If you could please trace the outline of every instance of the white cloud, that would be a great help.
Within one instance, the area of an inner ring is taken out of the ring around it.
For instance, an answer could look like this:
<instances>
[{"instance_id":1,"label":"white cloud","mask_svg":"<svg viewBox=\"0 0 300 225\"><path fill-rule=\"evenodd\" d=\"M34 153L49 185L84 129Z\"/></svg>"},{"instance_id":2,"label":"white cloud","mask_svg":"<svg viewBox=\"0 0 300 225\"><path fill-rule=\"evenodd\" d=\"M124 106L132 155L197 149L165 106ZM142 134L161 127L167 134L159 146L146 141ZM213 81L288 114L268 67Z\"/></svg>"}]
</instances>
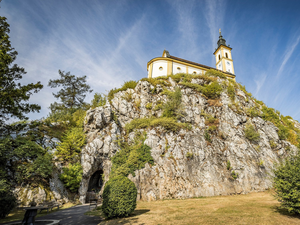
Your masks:
<instances>
[{"instance_id":1,"label":"white cloud","mask_svg":"<svg viewBox=\"0 0 300 225\"><path fill-rule=\"evenodd\" d=\"M294 42L291 46L289 45L284 54L284 57L279 69L277 73L276 78L278 78L281 74L284 69L285 66L287 62L290 58L293 53L298 45L300 41L300 34L295 41L292 42Z\"/></svg>"}]
</instances>

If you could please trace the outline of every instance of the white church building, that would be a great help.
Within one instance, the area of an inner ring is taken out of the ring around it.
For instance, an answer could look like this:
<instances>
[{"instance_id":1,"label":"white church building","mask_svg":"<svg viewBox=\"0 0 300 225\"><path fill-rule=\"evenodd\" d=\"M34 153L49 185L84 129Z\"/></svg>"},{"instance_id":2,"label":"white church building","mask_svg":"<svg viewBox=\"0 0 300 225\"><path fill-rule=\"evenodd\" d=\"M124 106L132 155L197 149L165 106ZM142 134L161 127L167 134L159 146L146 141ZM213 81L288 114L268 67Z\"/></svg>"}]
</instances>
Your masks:
<instances>
[{"instance_id":1,"label":"white church building","mask_svg":"<svg viewBox=\"0 0 300 225\"><path fill-rule=\"evenodd\" d=\"M226 40L222 36L219 30L219 38L218 43L217 41L218 46L214 53L216 61L216 68L213 68L208 66L193 62L183 59L170 55L168 51L164 50L162 57L158 57L154 58L147 63L148 78L152 78L174 74L180 73L195 74L205 74L206 71L210 69L215 69L222 71L226 76L235 80L235 76L231 51L232 49L230 45L226 45Z\"/></svg>"}]
</instances>

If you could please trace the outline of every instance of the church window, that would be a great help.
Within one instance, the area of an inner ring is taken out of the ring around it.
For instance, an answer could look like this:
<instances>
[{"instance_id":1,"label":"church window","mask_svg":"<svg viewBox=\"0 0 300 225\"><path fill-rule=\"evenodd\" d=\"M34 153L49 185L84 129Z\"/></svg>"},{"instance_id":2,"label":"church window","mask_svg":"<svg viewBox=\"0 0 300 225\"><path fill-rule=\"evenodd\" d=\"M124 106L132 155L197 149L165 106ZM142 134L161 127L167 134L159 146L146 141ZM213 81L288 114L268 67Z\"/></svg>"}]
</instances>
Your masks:
<instances>
[{"instance_id":1,"label":"church window","mask_svg":"<svg viewBox=\"0 0 300 225\"><path fill-rule=\"evenodd\" d=\"M193 73L195 76L196 72L196 71L194 71Z\"/></svg>"},{"instance_id":2,"label":"church window","mask_svg":"<svg viewBox=\"0 0 300 225\"><path fill-rule=\"evenodd\" d=\"M228 57L228 53L225 53L226 57L227 59Z\"/></svg>"},{"instance_id":3,"label":"church window","mask_svg":"<svg viewBox=\"0 0 300 225\"><path fill-rule=\"evenodd\" d=\"M177 67L177 70L181 70L181 68L179 67Z\"/></svg>"},{"instance_id":4,"label":"church window","mask_svg":"<svg viewBox=\"0 0 300 225\"><path fill-rule=\"evenodd\" d=\"M221 59L220 55L218 55L219 61Z\"/></svg>"},{"instance_id":5,"label":"church window","mask_svg":"<svg viewBox=\"0 0 300 225\"><path fill-rule=\"evenodd\" d=\"M163 67L159 67L159 70L163 70Z\"/></svg>"}]
</instances>

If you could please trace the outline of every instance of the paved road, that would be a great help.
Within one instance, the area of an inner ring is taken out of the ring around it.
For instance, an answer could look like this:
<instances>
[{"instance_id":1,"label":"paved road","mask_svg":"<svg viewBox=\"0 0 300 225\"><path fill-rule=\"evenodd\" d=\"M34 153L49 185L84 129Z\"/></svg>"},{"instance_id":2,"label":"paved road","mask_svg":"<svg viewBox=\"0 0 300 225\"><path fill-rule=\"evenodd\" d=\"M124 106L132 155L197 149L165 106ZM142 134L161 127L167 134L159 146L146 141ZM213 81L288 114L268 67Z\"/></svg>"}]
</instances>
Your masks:
<instances>
[{"instance_id":1,"label":"paved road","mask_svg":"<svg viewBox=\"0 0 300 225\"><path fill-rule=\"evenodd\" d=\"M75 206L64 210L60 210L56 212L40 217L36 218L36 220L48 219L61 220L60 224L63 225L90 225L96 225L100 223L101 219L98 217L84 215L84 213L88 211L89 209L89 205L78 205L80 206Z\"/></svg>"}]
</instances>

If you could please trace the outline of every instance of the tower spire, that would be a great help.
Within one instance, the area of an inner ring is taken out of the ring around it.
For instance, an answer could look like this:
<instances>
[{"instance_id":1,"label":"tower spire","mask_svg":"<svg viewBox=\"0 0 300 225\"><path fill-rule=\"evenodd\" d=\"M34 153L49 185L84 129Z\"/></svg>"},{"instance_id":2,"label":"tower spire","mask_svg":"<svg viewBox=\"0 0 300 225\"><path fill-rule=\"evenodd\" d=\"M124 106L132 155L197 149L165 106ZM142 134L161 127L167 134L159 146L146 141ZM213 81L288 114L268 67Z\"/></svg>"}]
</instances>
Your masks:
<instances>
[{"instance_id":1,"label":"tower spire","mask_svg":"<svg viewBox=\"0 0 300 225\"><path fill-rule=\"evenodd\" d=\"M226 44L226 41L221 34L221 27L219 30L219 39L217 43L219 48L220 45L228 46Z\"/></svg>"}]
</instances>

